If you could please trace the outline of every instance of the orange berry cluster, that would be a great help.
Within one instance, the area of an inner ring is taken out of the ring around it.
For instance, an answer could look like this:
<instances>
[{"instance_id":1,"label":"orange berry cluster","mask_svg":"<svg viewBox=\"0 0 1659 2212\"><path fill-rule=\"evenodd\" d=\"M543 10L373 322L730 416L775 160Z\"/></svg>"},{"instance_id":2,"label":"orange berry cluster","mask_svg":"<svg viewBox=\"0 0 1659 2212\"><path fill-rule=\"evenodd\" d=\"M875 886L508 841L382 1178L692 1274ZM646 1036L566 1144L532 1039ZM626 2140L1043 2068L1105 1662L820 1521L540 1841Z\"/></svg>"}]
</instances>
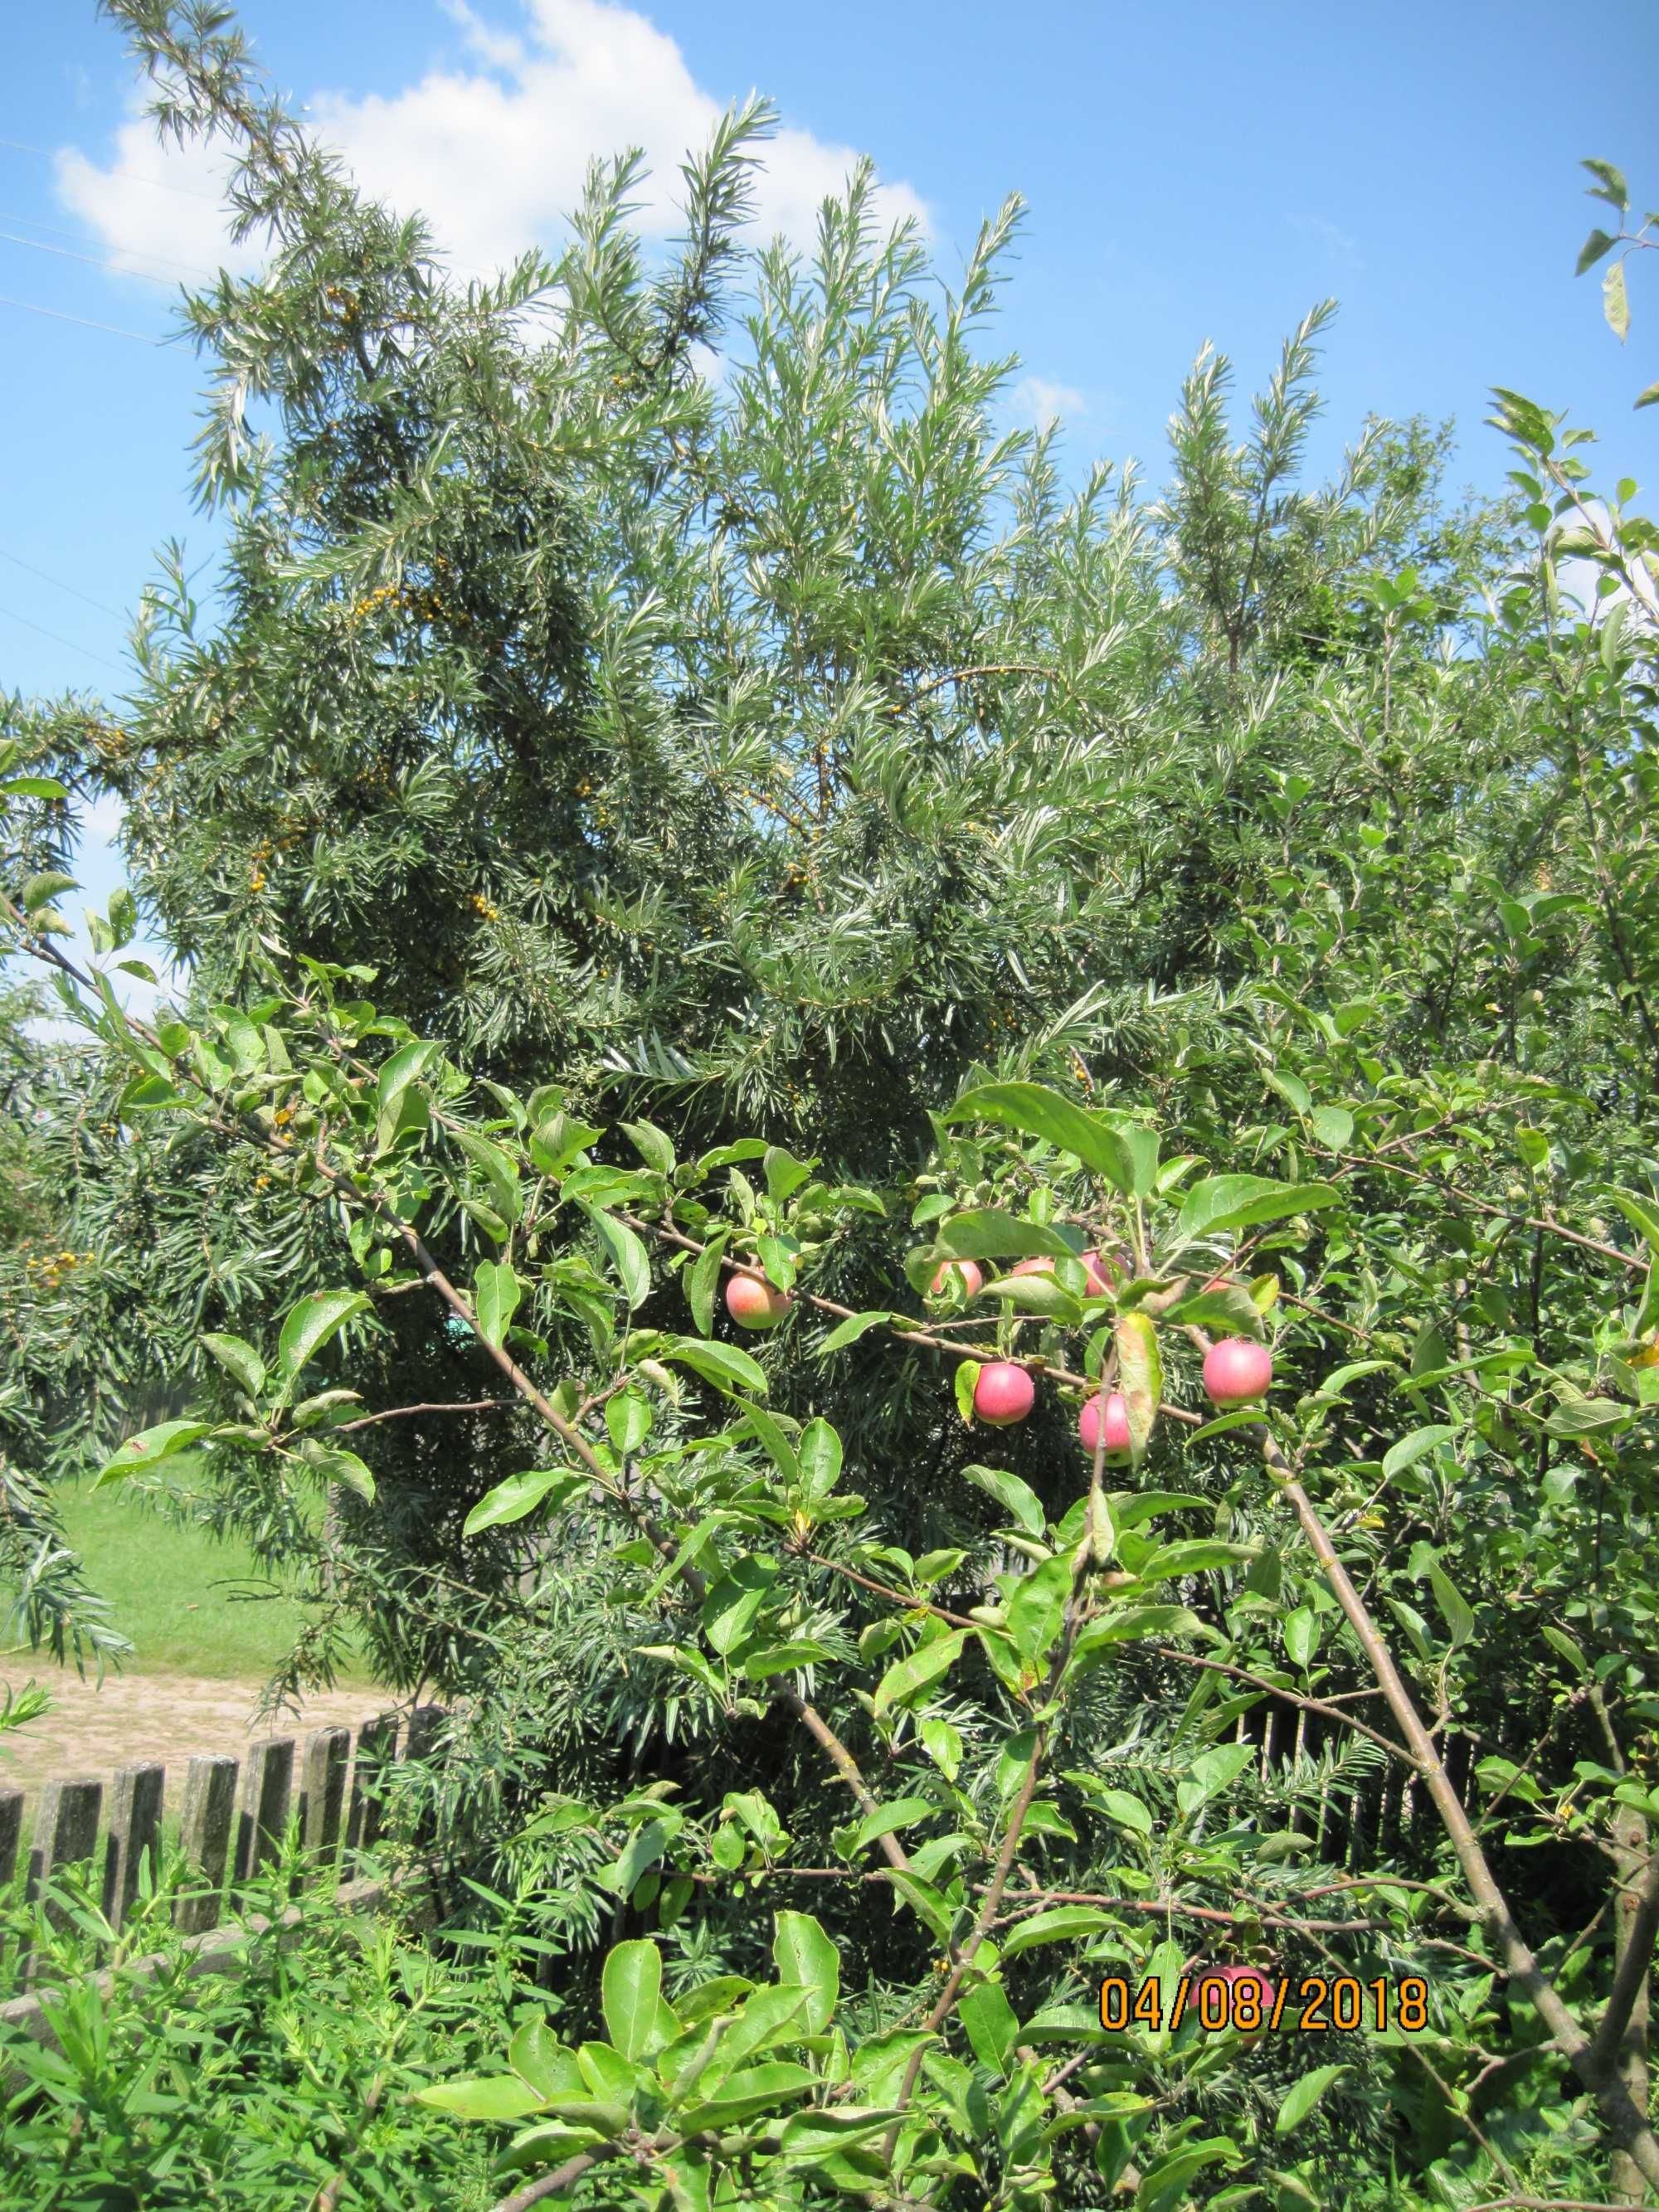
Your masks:
<instances>
[{"instance_id":1,"label":"orange berry cluster","mask_svg":"<svg viewBox=\"0 0 1659 2212\"><path fill-rule=\"evenodd\" d=\"M52 1251L33 1255L26 1245L26 1271L34 1279L37 1286L54 1290L60 1285L65 1273L79 1267L94 1263L98 1255L93 1251L80 1253L71 1250Z\"/></svg>"}]
</instances>

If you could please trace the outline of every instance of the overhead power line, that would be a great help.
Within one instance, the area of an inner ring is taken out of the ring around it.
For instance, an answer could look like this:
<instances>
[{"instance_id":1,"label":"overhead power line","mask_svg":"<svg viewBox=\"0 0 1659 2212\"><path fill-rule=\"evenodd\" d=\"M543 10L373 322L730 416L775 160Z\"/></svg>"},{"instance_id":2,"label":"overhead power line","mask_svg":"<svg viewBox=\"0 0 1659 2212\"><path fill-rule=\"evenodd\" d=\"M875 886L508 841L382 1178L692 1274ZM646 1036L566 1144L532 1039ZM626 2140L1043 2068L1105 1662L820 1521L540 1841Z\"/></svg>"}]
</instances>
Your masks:
<instances>
[{"instance_id":1,"label":"overhead power line","mask_svg":"<svg viewBox=\"0 0 1659 2212\"><path fill-rule=\"evenodd\" d=\"M111 271L111 262L118 257L119 249L112 249L108 256L94 256L44 240L29 239L9 231L0 230L0 240L15 244L96 267L111 273L127 273L172 290L178 281L148 270L137 269L126 271Z\"/></svg>"},{"instance_id":2,"label":"overhead power line","mask_svg":"<svg viewBox=\"0 0 1659 2212\"><path fill-rule=\"evenodd\" d=\"M0 605L0 617L15 622L34 631L59 645L95 660L125 676L128 671L103 654L73 640L65 637L3 605Z\"/></svg>"},{"instance_id":3,"label":"overhead power line","mask_svg":"<svg viewBox=\"0 0 1659 2212\"><path fill-rule=\"evenodd\" d=\"M52 236L102 244L101 234L88 225L64 226L48 222L34 216L0 209L0 223L17 224L27 229L47 232ZM124 257L151 261L195 275L210 277L215 272L200 264L191 264L173 256L124 245L119 250Z\"/></svg>"},{"instance_id":4,"label":"overhead power line","mask_svg":"<svg viewBox=\"0 0 1659 2212\"><path fill-rule=\"evenodd\" d=\"M220 196L154 177L131 168L117 166L104 171L104 174L117 175L152 187L220 204ZM8 137L0 137L0 147L55 161L62 149L52 149Z\"/></svg>"},{"instance_id":5,"label":"overhead power line","mask_svg":"<svg viewBox=\"0 0 1659 2212\"><path fill-rule=\"evenodd\" d=\"M0 547L0 558L48 583L118 620L125 621L126 617L124 613L21 558Z\"/></svg>"},{"instance_id":6,"label":"overhead power line","mask_svg":"<svg viewBox=\"0 0 1659 2212\"><path fill-rule=\"evenodd\" d=\"M12 307L52 319L123 337L150 347L159 347L167 341L62 311L15 299L0 294L0 306Z\"/></svg>"},{"instance_id":7,"label":"overhead power line","mask_svg":"<svg viewBox=\"0 0 1659 2212\"><path fill-rule=\"evenodd\" d=\"M33 216L0 209L0 223L17 224L28 230L44 231L55 237L105 245L106 252L110 250L100 233L87 224L67 226L49 222ZM217 272L203 264L189 263L177 257L124 244L118 250L124 258L150 261L187 274L211 279Z\"/></svg>"}]
</instances>

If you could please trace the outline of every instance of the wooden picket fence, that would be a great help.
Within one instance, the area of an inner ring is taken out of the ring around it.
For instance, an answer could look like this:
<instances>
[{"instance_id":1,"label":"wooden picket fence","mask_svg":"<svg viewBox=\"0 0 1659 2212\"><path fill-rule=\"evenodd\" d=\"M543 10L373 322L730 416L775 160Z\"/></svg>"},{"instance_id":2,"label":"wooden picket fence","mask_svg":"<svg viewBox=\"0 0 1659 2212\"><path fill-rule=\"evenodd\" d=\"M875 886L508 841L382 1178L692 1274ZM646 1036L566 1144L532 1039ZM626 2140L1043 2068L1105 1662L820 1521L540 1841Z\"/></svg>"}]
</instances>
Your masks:
<instances>
[{"instance_id":1,"label":"wooden picket fence","mask_svg":"<svg viewBox=\"0 0 1659 2212\"><path fill-rule=\"evenodd\" d=\"M1424 1801L1419 1778L1396 1762L1352 1782L1321 1788L1316 1812L1298 1810L1291 1818L1291 1829L1309 1835L1317 1859L1357 1874L1373 1867L1378 1856L1395 1853L1414 1832L1423 1814ZM1340 1724L1267 1695L1237 1721L1234 1741L1255 1747L1263 1783L1310 1762L1344 1737ZM1474 1745L1468 1735L1452 1731L1443 1741L1443 1756L1447 1779L1467 1811L1474 1802ZM1362 1706L1372 1725L1388 1724Z\"/></svg>"},{"instance_id":2,"label":"wooden picket fence","mask_svg":"<svg viewBox=\"0 0 1659 2212\"><path fill-rule=\"evenodd\" d=\"M398 1762L429 1758L448 1711L427 1705L409 1713L380 1712L353 1729L337 1726L254 1743L242 1760L224 1754L191 1757L183 1778L179 1838L191 1876L173 1895L172 1921L185 1941L187 1973L241 1972L251 1936L289 1942L306 1917L295 1893L328 1887L330 1909L348 1914L377 1911L390 1901L389 1885L371 1871L382 1827L391 1771ZM63 1869L92 1863L106 1920L118 1932L136 1899L143 1857L158 1863L167 1808L164 1766L150 1762L118 1770L107 1791L99 1779L72 1778L48 1781L41 1790L26 1864L25 1895L38 1898ZM1320 1861L1358 1870L1401 1844L1418 1822L1417 1782L1395 1766L1321 1793L1316 1810L1292 1816ZM1256 1749L1264 1778L1315 1757L1334 1734L1332 1724L1271 1696L1238 1718L1234 1738ZM50 2043L52 1999L35 1980L38 1961L11 1958L0 1965L17 1994L0 2002L0 2022ZM301 1850L289 1902L272 1921L238 1895L279 1854L293 1814ZM0 1787L0 1888L10 1884L22 1848L23 1791ZM1447 1771L1460 1799L1471 1789L1472 1746L1456 1735L1447 1744ZM161 1954L124 1961L122 1974L154 1975L170 1963ZM15 2088L21 2076L0 2069L0 2091ZM46 1895L45 1911L56 1920L63 1909ZM107 1988L112 1969L96 1978Z\"/></svg>"},{"instance_id":3,"label":"wooden picket fence","mask_svg":"<svg viewBox=\"0 0 1659 2212\"><path fill-rule=\"evenodd\" d=\"M277 1856L294 1812L302 1852L295 1888L331 1887L341 1910L374 1910L386 1899L385 1886L366 1874L381 1832L390 1771L398 1761L428 1758L447 1713L437 1705L415 1707L403 1724L397 1711L380 1713L353 1729L339 1726L255 1742L242 1760L225 1754L192 1757L183 1778L179 1838L191 1875L174 1896L171 1917L196 1957L195 1971L219 1970L240 1956L252 1922L237 1915L238 1892ZM26 1864L25 1896L35 1899L64 1869L91 1863L106 1919L117 1932L133 1906L145 1852L154 1869L159 1859L167 1806L165 1766L147 1762L116 1771L107 1791L98 1778L67 1778L50 1780L41 1788ZM23 1790L0 1787L0 1887L11 1882L22 1850ZM39 1996L27 1989L0 2006L0 2019L38 2037L50 2033ZM33 1982L35 1961L7 1961L13 1986ZM131 1962L124 1972L155 1971L157 1960ZM46 1897L47 1917L59 1920L63 1909Z\"/></svg>"}]
</instances>

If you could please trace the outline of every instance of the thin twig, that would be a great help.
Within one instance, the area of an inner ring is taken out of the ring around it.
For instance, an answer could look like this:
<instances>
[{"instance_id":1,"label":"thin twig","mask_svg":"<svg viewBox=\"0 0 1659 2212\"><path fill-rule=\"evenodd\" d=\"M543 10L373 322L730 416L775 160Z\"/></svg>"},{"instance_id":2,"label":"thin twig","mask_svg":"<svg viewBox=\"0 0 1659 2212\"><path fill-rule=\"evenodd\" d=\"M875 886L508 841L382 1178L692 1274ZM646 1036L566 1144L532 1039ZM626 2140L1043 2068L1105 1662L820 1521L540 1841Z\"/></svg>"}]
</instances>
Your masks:
<instances>
[{"instance_id":1,"label":"thin twig","mask_svg":"<svg viewBox=\"0 0 1659 2212\"><path fill-rule=\"evenodd\" d=\"M347 1434L386 1420L432 1413L461 1413L499 1410L517 1406L520 1402L516 1397L458 1402L437 1402L412 1404L358 1418L334 1427L329 1433L336 1435Z\"/></svg>"}]
</instances>

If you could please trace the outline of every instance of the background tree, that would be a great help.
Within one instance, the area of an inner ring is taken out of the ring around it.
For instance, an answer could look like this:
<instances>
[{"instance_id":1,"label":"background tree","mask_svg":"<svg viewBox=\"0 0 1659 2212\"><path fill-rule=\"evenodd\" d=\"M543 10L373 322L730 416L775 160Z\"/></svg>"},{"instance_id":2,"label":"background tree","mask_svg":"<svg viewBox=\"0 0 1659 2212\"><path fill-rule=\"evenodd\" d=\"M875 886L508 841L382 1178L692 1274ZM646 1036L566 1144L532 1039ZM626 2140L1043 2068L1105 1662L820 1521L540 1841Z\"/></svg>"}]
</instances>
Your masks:
<instances>
[{"instance_id":1,"label":"background tree","mask_svg":"<svg viewBox=\"0 0 1659 2212\"><path fill-rule=\"evenodd\" d=\"M229 510L223 614L207 624L174 568L146 605L134 711L118 725L70 707L15 711L23 767L125 800L136 887L192 980L176 1018L134 1040L106 1008L88 1111L48 1117L100 1263L92 1413L19 1433L31 1465L100 1462L162 1393L196 1439L216 1431L214 1510L245 1528L315 1597L318 1626L292 1668L324 1674L349 1630L387 1680L469 1700L450 1850L520 1887L555 1958L648 1931L678 2001L727 1971L756 1975L773 1940L771 1867L845 1865L832 1905L850 2034L873 2043L933 2006L932 1941L972 1997L957 1919L1025 1849L1044 1905L1103 1913L1003 1978L1023 2028L1087 1990L1093 1965L1151 1957L1134 1835L1159 1859L1160 1909L1191 1908L1277 1975L1342 1960L1434 1967L1433 2043L1364 2045L1327 2076L1311 2149L1284 2168L1273 2132L1301 2065L1134 2047L1088 2077L1097 2183L1437 2201L1607 2186L1638 2201L1648 2155L1640 1987L1651 1942L1652 587L1646 524L1595 496L1578 432L1500 394L1516 498L1448 511L1445 433L1367 425L1331 486L1304 483L1319 309L1290 342L1251 428L1232 428L1227 364L1206 356L1173 418L1173 479L1161 504L1103 469L1064 489L1052 441L992 426L1012 362L982 350L1016 208L986 225L958 290L933 307L924 252L871 223L869 177L823 210L815 254L740 237L770 116L734 112L686 176L686 239L654 272L626 222L635 162L597 170L556 264L532 257L491 287L457 287L417 225L367 204L260 87L219 11L119 0L167 126L236 145L233 195L271 259L254 280L225 279L188 311L215 368L203 493ZM1035 1682L1010 1686L986 1610L1086 1534L1079 1398L1139 1310L1012 1303L994 1330L931 1282L1085 1227L1170 1292L1183 1249L1180 1183L1101 1175L1061 1131L947 1119L963 1091L1042 1079L1134 1150L1157 1130L1180 1176L1321 1194L1284 1215L1226 1220L1203 1262L1254 1280L1272 1321L1223 1297L1221 1318L1276 1332L1271 1443L1300 1473L1363 1623L1291 1494L1199 1396L1187 1328L1218 1318L1158 1308L1163 1405L1136 1483L1200 1512L1170 1539L1170 1617L1079 1671L1058 1732L1018 1749ZM1402 1758L1474 1765L1474 1841L1534 1962L1512 1948L1451 1818L1340 1838L1328 1814ZM997 1436L968 1428L951 1345L1040 1361L1039 1412ZM747 1252L798 1296L766 1349L763 1396L716 1315L722 1273ZM1379 1636L1431 1733L1425 1755L1391 1693L1371 1735L1346 1724L1276 1763L1283 1714L1373 1698ZM1030 2061L1006 2067L949 2140L997 2142L1008 2201L1040 2188L1018 2115ZM853 1878L861 1852L948 1895L896 1934ZM801 1465L830 1423L860 1504L807 1522ZM51 886L5 877L14 928L48 951ZM19 794L22 836L62 847L64 810ZM850 1846L846 1774L800 1709L869 1777ZM99 953L113 960L133 915L112 910Z\"/></svg>"}]
</instances>

